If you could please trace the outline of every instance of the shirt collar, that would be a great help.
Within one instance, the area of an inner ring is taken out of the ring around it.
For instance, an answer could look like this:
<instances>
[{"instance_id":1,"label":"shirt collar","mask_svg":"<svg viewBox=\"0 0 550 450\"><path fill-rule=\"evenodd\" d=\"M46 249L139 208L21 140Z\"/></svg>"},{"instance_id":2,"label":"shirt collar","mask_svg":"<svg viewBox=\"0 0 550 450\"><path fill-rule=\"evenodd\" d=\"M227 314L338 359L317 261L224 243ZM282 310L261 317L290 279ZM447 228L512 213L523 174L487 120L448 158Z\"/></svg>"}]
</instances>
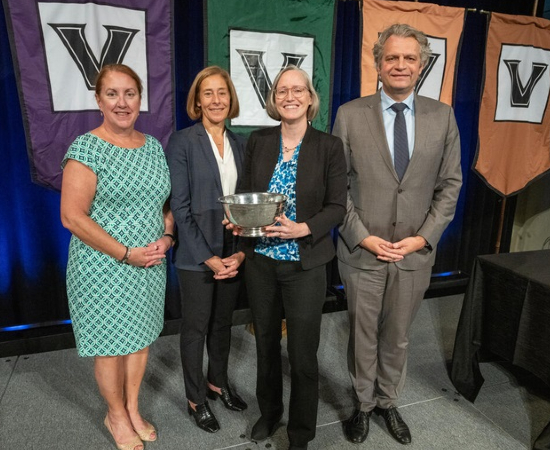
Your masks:
<instances>
[{"instance_id":1,"label":"shirt collar","mask_svg":"<svg viewBox=\"0 0 550 450\"><path fill-rule=\"evenodd\" d=\"M381 89L381 106L383 111L385 111L390 108L393 104L397 102L390 97L385 93L383 89ZM402 103L406 104L408 108L412 111L414 111L414 90Z\"/></svg>"}]
</instances>

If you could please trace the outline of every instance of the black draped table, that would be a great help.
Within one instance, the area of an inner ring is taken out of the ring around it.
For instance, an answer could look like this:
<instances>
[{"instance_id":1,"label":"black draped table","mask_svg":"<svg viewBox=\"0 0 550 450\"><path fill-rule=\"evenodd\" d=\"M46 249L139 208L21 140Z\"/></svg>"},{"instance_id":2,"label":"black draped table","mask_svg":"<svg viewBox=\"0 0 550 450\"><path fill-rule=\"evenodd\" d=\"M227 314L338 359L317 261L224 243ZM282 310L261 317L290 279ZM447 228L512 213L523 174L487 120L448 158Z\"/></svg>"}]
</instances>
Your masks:
<instances>
[{"instance_id":1,"label":"black draped table","mask_svg":"<svg viewBox=\"0 0 550 450\"><path fill-rule=\"evenodd\" d=\"M452 360L451 379L458 392L471 402L475 400L484 381L479 368L479 363L483 354L488 352L528 371L550 386L550 250L534 251L481 256L476 258L465 296L458 326ZM535 449L550 449L550 423L535 443Z\"/></svg>"}]
</instances>

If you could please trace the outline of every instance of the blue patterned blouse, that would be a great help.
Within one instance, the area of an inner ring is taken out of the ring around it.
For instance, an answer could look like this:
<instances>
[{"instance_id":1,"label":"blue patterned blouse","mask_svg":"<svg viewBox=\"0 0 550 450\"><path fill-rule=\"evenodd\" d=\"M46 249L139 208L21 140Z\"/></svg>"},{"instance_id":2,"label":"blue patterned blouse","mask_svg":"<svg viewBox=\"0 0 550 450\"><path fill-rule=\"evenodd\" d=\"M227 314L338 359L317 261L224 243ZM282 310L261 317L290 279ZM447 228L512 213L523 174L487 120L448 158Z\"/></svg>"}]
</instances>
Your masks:
<instances>
[{"instance_id":1,"label":"blue patterned blouse","mask_svg":"<svg viewBox=\"0 0 550 450\"><path fill-rule=\"evenodd\" d=\"M298 157L302 142L297 146L291 159L286 162L283 160L282 139L281 139L279 156L278 161L269 184L268 192L285 194L288 198L285 207L285 214L291 220L296 221L296 180ZM293 261L300 261L298 242L294 239L287 239L260 237L255 248L255 252L276 260Z\"/></svg>"}]
</instances>

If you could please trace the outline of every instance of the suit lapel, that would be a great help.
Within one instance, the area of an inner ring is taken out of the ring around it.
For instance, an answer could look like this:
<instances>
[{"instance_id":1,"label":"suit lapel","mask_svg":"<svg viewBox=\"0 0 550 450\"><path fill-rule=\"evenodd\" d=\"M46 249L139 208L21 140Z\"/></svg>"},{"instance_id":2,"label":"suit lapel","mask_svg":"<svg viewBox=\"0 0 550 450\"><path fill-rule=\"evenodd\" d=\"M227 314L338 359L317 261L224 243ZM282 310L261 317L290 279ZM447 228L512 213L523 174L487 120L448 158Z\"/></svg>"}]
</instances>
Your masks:
<instances>
[{"instance_id":1,"label":"suit lapel","mask_svg":"<svg viewBox=\"0 0 550 450\"><path fill-rule=\"evenodd\" d=\"M197 133L197 137L199 142L200 152L202 152L202 155L207 162L210 169L214 175L215 182L221 196L223 193L219 171L219 168L215 157L213 151L211 143L207 133L202 123L198 123L200 124L195 125Z\"/></svg>"},{"instance_id":2,"label":"suit lapel","mask_svg":"<svg viewBox=\"0 0 550 450\"><path fill-rule=\"evenodd\" d=\"M228 136L234 157L235 162L238 176L239 180L242 175L243 157L242 158L243 153L239 142L231 131L227 129L226 131Z\"/></svg>"},{"instance_id":3,"label":"suit lapel","mask_svg":"<svg viewBox=\"0 0 550 450\"><path fill-rule=\"evenodd\" d=\"M258 181L260 189L267 192L267 190L279 157L280 145L280 125L272 129L272 132L264 136L262 140L263 141L259 146L259 150L261 153L260 161L263 161L257 168L258 172Z\"/></svg>"},{"instance_id":4,"label":"suit lapel","mask_svg":"<svg viewBox=\"0 0 550 450\"><path fill-rule=\"evenodd\" d=\"M316 150L319 146L318 138L313 134L311 125L309 124L301 144L298 159L296 182L296 191L298 192L303 185L307 182L309 178L307 172L309 168L314 167L317 161L318 153Z\"/></svg>"},{"instance_id":5,"label":"suit lapel","mask_svg":"<svg viewBox=\"0 0 550 450\"><path fill-rule=\"evenodd\" d=\"M421 164L423 148L426 148L426 142L428 135L428 129L426 126L426 115L428 111L422 97L419 97L415 92L415 138L413 154L406 171L403 179L407 178L407 173L414 172L415 167L419 164Z\"/></svg>"},{"instance_id":6,"label":"suit lapel","mask_svg":"<svg viewBox=\"0 0 550 450\"><path fill-rule=\"evenodd\" d=\"M381 96L379 90L376 95L370 98L364 111L371 134L370 138L374 141L374 145L376 146L388 169L392 173L397 180L398 178L391 156L386 137L386 133L383 121L381 106Z\"/></svg>"}]
</instances>

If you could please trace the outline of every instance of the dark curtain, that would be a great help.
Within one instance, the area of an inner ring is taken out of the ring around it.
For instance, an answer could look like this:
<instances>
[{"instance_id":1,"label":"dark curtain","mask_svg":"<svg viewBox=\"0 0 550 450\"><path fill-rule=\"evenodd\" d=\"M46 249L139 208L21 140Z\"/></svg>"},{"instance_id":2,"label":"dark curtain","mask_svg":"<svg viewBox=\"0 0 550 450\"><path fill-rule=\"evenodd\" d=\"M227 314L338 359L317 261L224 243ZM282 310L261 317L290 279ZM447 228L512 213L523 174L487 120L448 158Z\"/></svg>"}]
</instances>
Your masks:
<instances>
[{"instance_id":1,"label":"dark curtain","mask_svg":"<svg viewBox=\"0 0 550 450\"><path fill-rule=\"evenodd\" d=\"M31 183L24 134L13 66L7 33L4 10L0 8L0 140L3 172L0 180L0 328L68 320L68 313L65 289L65 272L70 234L61 227L59 217L59 194ZM476 255L493 252L500 215L501 199L482 182L470 169L477 144L477 117L481 92L481 80L487 17L478 12L468 14L458 72L455 109L462 141L464 184L456 217L441 241L435 272L467 271ZM191 124L185 112L185 103L189 87L196 73L204 66L203 2L192 0L174 0L174 34L176 105L177 128L183 128ZM360 14L358 1L339 1L335 41L334 79L332 110L333 121L337 108L343 103L359 96ZM468 7L514 14L531 14L532 2L509 1L436 2L443 5ZM169 283L167 295L167 320L179 316L177 280L172 265L169 269ZM514 199L508 199L504 223L503 244L501 251L506 251L509 244L514 208Z\"/></svg>"},{"instance_id":2,"label":"dark curtain","mask_svg":"<svg viewBox=\"0 0 550 450\"><path fill-rule=\"evenodd\" d=\"M0 7L0 145L2 161L2 174L0 178L0 327L58 320L68 318L64 273L66 265L69 234L61 228L59 216L59 194L31 183L24 130L4 14L4 10Z\"/></svg>"}]
</instances>

